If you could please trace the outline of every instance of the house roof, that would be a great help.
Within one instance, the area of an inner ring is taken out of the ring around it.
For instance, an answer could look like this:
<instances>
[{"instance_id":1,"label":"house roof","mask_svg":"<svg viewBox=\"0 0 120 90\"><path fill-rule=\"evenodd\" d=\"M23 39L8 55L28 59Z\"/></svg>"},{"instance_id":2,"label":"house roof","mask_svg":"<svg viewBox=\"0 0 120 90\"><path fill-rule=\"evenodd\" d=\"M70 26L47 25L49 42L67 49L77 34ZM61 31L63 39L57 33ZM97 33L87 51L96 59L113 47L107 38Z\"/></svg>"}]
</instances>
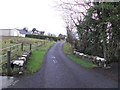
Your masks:
<instances>
[{"instance_id":1,"label":"house roof","mask_svg":"<svg viewBox=\"0 0 120 90\"><path fill-rule=\"evenodd\" d=\"M31 34L31 33L26 31L22 29L16 29L18 30L20 34Z\"/></svg>"}]
</instances>

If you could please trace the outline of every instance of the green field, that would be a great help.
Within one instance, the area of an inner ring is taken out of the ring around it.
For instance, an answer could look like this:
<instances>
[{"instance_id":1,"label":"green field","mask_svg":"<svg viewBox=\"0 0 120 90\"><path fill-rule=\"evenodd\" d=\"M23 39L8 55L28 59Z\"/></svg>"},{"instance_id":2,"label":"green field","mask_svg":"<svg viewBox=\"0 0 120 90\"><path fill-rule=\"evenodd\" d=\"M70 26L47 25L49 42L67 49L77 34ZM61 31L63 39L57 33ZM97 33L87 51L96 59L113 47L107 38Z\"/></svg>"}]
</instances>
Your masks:
<instances>
[{"instance_id":1,"label":"green field","mask_svg":"<svg viewBox=\"0 0 120 90\"><path fill-rule=\"evenodd\" d=\"M11 45L18 44L18 43L31 44L40 43L44 41L45 40L35 39L30 38L18 37L2 37L2 40L0 42L0 46L3 48L7 47Z\"/></svg>"},{"instance_id":2,"label":"green field","mask_svg":"<svg viewBox=\"0 0 120 90\"><path fill-rule=\"evenodd\" d=\"M5 50L0 50L0 55L3 55L7 53L7 51L10 51L8 50L12 51L15 50L13 51L17 50L18 51L14 52L14 54L21 55L23 52L28 51L30 50L30 44L32 44L32 50L35 46L39 45L43 45L42 44L47 42L48 41L37 39L28 38L16 37L2 37L2 40L0 42L0 46L1 48L0 49L4 49ZM21 49L21 45L23 42L23 51ZM12 57L16 56L12 54ZM17 46L12 46L15 45L16 45L17 43Z\"/></svg>"},{"instance_id":3,"label":"green field","mask_svg":"<svg viewBox=\"0 0 120 90\"><path fill-rule=\"evenodd\" d=\"M47 44L51 42L47 40L35 39L31 38L17 37L2 37L2 40L0 40L0 48L0 55L4 55L7 54L7 51L11 50L11 59L15 59L16 57L21 55L25 52L30 50L30 43L32 46L32 51L36 52L35 51L38 46L39 48L45 44L47 45ZM2 59L0 56L0 66L1 66L7 62L7 56L6 57L2 57ZM23 42L23 52L21 48L21 46ZM2 68L0 68L0 74L2 72ZM16 45L17 43L17 46L12 47L10 46ZM3 50L1 50L1 49L5 49Z\"/></svg>"}]
</instances>

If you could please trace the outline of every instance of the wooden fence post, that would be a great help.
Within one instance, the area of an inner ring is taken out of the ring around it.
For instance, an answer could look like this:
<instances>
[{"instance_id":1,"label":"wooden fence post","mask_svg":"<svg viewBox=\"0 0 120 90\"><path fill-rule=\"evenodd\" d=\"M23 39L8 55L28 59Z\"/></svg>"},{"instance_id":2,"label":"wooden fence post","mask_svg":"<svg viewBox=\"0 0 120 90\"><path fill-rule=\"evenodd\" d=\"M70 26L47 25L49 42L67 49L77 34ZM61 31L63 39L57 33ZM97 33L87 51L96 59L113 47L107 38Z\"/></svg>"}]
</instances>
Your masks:
<instances>
[{"instance_id":1,"label":"wooden fence post","mask_svg":"<svg viewBox=\"0 0 120 90\"><path fill-rule=\"evenodd\" d=\"M7 74L8 76L11 75L11 67L10 69L11 65L10 67L11 54L11 51L8 51L7 54Z\"/></svg>"},{"instance_id":2,"label":"wooden fence post","mask_svg":"<svg viewBox=\"0 0 120 90\"><path fill-rule=\"evenodd\" d=\"M21 49L23 52L23 42L21 45Z\"/></svg>"},{"instance_id":3,"label":"wooden fence post","mask_svg":"<svg viewBox=\"0 0 120 90\"><path fill-rule=\"evenodd\" d=\"M17 45L17 51L19 51L19 45Z\"/></svg>"},{"instance_id":4,"label":"wooden fence post","mask_svg":"<svg viewBox=\"0 0 120 90\"><path fill-rule=\"evenodd\" d=\"M32 48L32 44L30 44L30 52Z\"/></svg>"}]
</instances>

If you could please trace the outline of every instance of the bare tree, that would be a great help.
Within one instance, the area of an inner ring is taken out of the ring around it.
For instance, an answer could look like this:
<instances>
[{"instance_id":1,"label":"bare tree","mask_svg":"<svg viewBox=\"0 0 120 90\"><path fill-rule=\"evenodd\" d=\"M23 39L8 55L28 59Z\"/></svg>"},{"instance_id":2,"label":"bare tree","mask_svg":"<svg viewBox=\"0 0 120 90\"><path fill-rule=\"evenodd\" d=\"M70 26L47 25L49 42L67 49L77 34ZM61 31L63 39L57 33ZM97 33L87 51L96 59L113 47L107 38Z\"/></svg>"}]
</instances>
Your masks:
<instances>
[{"instance_id":1,"label":"bare tree","mask_svg":"<svg viewBox=\"0 0 120 90\"><path fill-rule=\"evenodd\" d=\"M66 24L67 28L66 26L67 34L67 39L69 42L69 44L70 42L73 48L74 48L75 42L75 38L76 40L75 36L74 32L75 32L77 26L80 25L81 21L83 21L85 16L86 16L87 9L93 5L91 4L90 0L88 1L90 2L86 2L83 0L60 0L58 1L57 2L57 8L58 6L59 10L62 10L63 14L63 19L65 20Z\"/></svg>"},{"instance_id":2,"label":"bare tree","mask_svg":"<svg viewBox=\"0 0 120 90\"><path fill-rule=\"evenodd\" d=\"M71 27L74 27L75 25L75 28L78 23L79 25L82 20L83 22L83 20L86 15L87 10L91 7L93 6L91 0L86 0L88 1L82 0L60 0L55 2L57 3L56 7L63 12L63 17L66 23L68 23L69 21L70 25L74 25Z\"/></svg>"}]
</instances>

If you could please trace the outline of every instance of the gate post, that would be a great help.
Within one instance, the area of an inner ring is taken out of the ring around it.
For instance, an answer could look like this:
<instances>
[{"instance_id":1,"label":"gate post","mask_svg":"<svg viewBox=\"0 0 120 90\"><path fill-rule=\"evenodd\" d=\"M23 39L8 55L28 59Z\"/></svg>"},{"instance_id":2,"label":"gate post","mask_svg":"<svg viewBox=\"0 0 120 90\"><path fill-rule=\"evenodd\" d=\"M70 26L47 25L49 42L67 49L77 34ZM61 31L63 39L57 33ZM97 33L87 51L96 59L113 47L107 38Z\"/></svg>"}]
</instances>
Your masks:
<instances>
[{"instance_id":1,"label":"gate post","mask_svg":"<svg viewBox=\"0 0 120 90\"><path fill-rule=\"evenodd\" d=\"M8 76L11 75L11 68L10 64L11 58L11 51L8 51L7 54L7 74Z\"/></svg>"}]
</instances>

